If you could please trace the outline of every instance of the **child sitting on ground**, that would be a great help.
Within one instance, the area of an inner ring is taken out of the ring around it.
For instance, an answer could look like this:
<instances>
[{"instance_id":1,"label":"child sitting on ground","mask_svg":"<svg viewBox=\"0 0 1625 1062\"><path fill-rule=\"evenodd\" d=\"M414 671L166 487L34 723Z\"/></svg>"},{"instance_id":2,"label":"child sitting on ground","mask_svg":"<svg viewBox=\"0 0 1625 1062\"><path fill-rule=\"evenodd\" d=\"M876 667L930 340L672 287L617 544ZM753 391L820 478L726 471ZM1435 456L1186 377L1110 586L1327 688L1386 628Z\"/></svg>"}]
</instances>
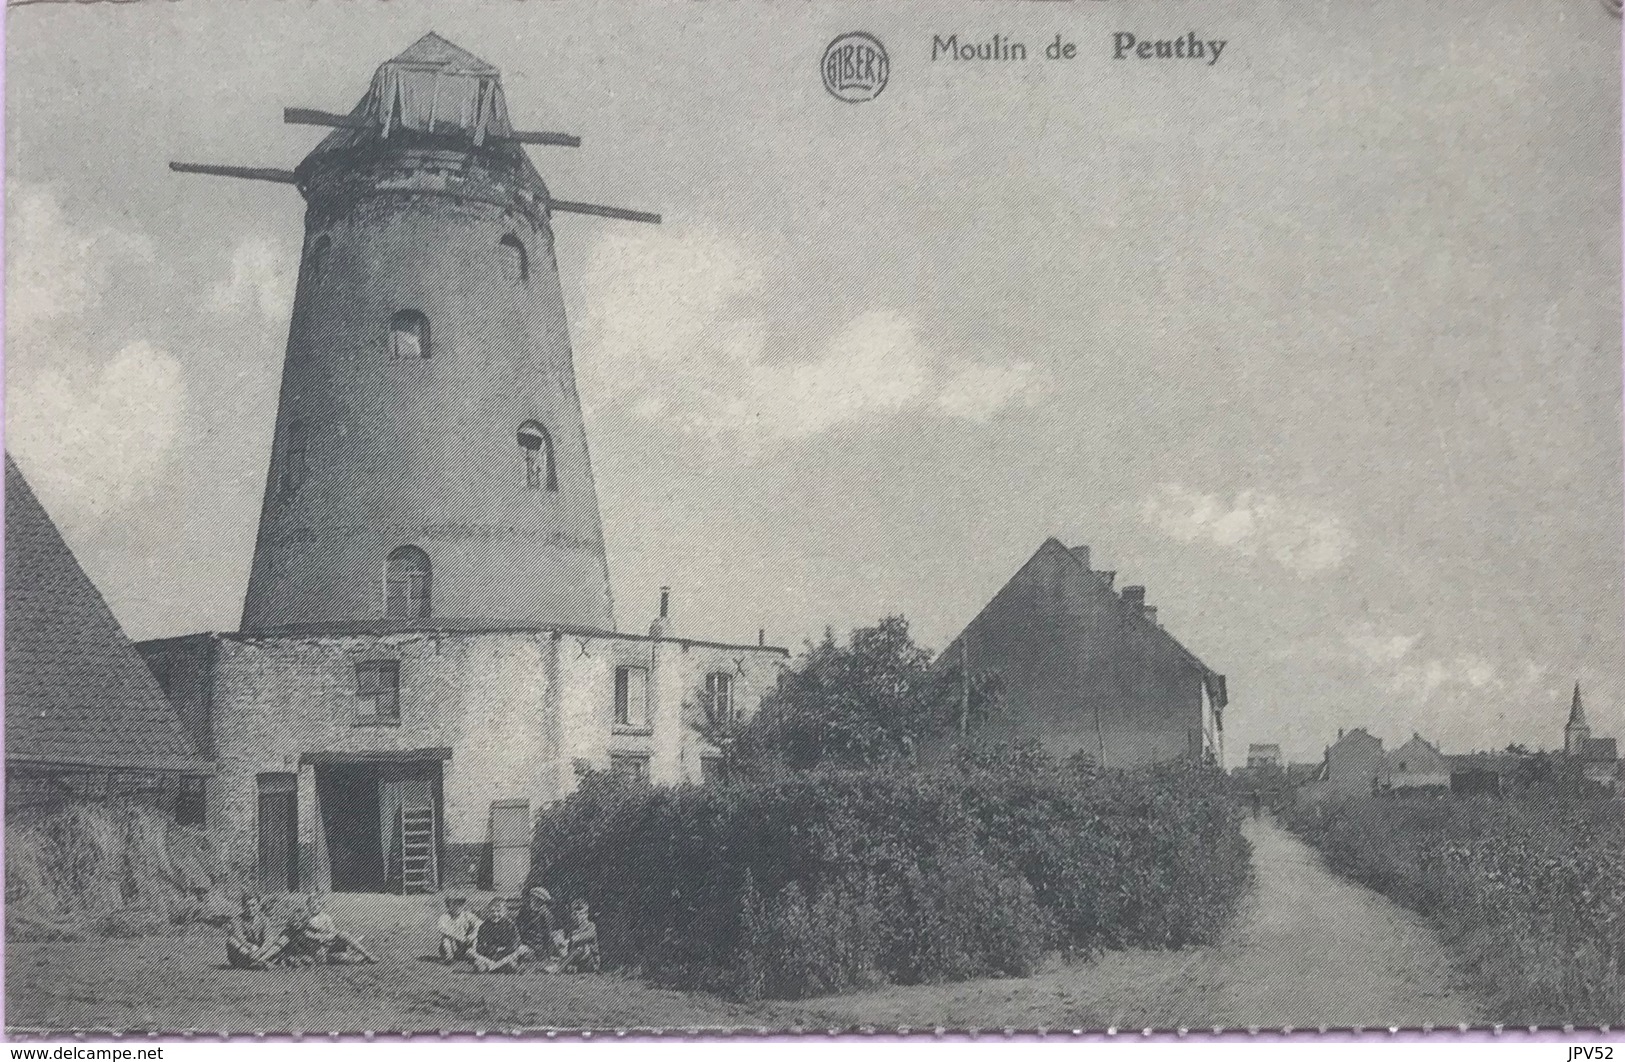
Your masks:
<instances>
[{"instance_id":1,"label":"child sitting on ground","mask_svg":"<svg viewBox=\"0 0 1625 1062\"><path fill-rule=\"evenodd\" d=\"M321 896L312 894L307 904L307 910L302 929L305 939L314 946L314 960L319 963L344 964L377 963L377 959L362 946L360 937L346 933L338 929Z\"/></svg>"},{"instance_id":2,"label":"child sitting on ground","mask_svg":"<svg viewBox=\"0 0 1625 1062\"><path fill-rule=\"evenodd\" d=\"M563 972L599 972L601 963L596 925L590 919L588 905L584 899L577 898L571 902L571 912L574 923L569 933L567 951L561 967Z\"/></svg>"},{"instance_id":3,"label":"child sitting on ground","mask_svg":"<svg viewBox=\"0 0 1625 1062\"><path fill-rule=\"evenodd\" d=\"M267 966L270 958L276 954L285 938L271 938L268 920L263 913L261 901L257 896L246 894L242 897L240 914L232 919L228 927L227 953L230 967L244 969L262 969Z\"/></svg>"},{"instance_id":4,"label":"child sitting on ground","mask_svg":"<svg viewBox=\"0 0 1625 1062\"><path fill-rule=\"evenodd\" d=\"M468 955L475 971L484 973L495 972L517 973L521 961L529 952L522 946L517 925L509 916L506 898L498 896L491 900L486 918L479 926L474 944Z\"/></svg>"},{"instance_id":5,"label":"child sitting on ground","mask_svg":"<svg viewBox=\"0 0 1625 1062\"><path fill-rule=\"evenodd\" d=\"M440 941L439 952L441 960L448 965L467 958L476 940L481 921L473 911L466 908L467 898L460 896L448 896L445 901L446 912L439 918Z\"/></svg>"}]
</instances>

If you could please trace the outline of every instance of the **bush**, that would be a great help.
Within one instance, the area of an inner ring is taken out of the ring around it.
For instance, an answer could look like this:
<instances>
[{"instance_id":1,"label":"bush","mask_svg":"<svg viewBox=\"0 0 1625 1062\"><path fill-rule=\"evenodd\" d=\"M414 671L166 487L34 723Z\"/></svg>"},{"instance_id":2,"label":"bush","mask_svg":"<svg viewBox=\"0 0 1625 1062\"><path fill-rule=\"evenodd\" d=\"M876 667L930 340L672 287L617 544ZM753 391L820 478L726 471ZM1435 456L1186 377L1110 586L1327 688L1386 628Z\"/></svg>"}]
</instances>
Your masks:
<instances>
[{"instance_id":1,"label":"bush","mask_svg":"<svg viewBox=\"0 0 1625 1062\"><path fill-rule=\"evenodd\" d=\"M1625 823L1618 801L1565 800L1531 795L1527 799L1363 797L1289 810L1287 824L1321 850L1336 869L1432 919L1463 960L1467 971L1494 1000L1493 1012L1510 1024L1617 1023L1625 1016Z\"/></svg>"},{"instance_id":2,"label":"bush","mask_svg":"<svg viewBox=\"0 0 1625 1062\"><path fill-rule=\"evenodd\" d=\"M168 816L145 806L114 807L87 803L66 803L11 811L6 826L6 918L8 939L74 938L87 931L105 935L128 936L168 929L184 923L221 921L237 908L235 881L210 838L201 829L176 825Z\"/></svg>"},{"instance_id":3,"label":"bush","mask_svg":"<svg viewBox=\"0 0 1625 1062\"><path fill-rule=\"evenodd\" d=\"M1213 939L1247 881L1247 854L1235 813L1216 774L1192 768L1101 776L1030 759L1018 766L965 762L940 772L893 769L807 772L759 783L663 789L588 775L577 793L539 817L532 878L556 892L592 900L607 953L669 985L717 990L738 997L798 998L885 982L908 983L1031 973L1048 950L1079 952L1134 945L1164 947Z\"/></svg>"}]
</instances>

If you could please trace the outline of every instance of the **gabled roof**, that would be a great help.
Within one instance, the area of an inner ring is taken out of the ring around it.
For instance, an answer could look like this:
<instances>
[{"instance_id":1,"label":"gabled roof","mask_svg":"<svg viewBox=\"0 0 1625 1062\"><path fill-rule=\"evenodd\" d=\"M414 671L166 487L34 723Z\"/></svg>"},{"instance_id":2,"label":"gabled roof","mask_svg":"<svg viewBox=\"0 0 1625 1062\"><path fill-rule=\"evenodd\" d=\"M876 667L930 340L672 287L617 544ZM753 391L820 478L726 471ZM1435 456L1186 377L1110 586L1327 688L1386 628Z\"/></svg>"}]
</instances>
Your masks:
<instances>
[{"instance_id":1,"label":"gabled roof","mask_svg":"<svg viewBox=\"0 0 1625 1062\"><path fill-rule=\"evenodd\" d=\"M1007 582L1006 587L1014 583L1029 566L1047 557L1055 558L1056 569L1080 579L1090 580L1107 595L1118 601L1125 614L1151 637L1162 640L1200 672L1208 695L1216 708L1226 707L1228 699L1225 676L1210 668L1171 634L1139 609L1131 607L1111 588L1116 572L1100 572L1089 567L1089 547L1069 548L1053 536L1048 538Z\"/></svg>"},{"instance_id":2,"label":"gabled roof","mask_svg":"<svg viewBox=\"0 0 1625 1062\"><path fill-rule=\"evenodd\" d=\"M6 489L5 522L5 749L7 761L116 770L207 773L213 769L187 736L178 715L8 454L5 458Z\"/></svg>"}]
</instances>

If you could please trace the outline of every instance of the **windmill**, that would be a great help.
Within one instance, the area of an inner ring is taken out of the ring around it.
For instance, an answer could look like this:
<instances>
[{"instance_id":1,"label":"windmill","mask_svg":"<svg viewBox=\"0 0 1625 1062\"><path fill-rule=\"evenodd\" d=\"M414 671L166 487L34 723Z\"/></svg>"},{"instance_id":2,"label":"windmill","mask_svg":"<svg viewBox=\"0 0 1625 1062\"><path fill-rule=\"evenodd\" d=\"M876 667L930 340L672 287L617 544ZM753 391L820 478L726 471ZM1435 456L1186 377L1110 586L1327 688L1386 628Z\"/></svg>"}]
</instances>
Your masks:
<instances>
[{"instance_id":1,"label":"windmill","mask_svg":"<svg viewBox=\"0 0 1625 1062\"><path fill-rule=\"evenodd\" d=\"M576 147L577 136L513 129L498 69L431 33L377 69L366 96L346 115L293 107L284 120L331 130L293 170L176 162L176 171L293 184L306 200L304 241L289 328L276 427L242 622L245 632L386 624L406 628L454 623L463 629L567 627L615 630L606 553L574 368L551 222L560 212L658 224L656 213L554 199L527 153L527 145ZM384 700L391 677L382 673L366 680Z\"/></svg>"},{"instance_id":2,"label":"windmill","mask_svg":"<svg viewBox=\"0 0 1625 1062\"><path fill-rule=\"evenodd\" d=\"M367 96L348 115L301 107L284 108L285 124L333 128L344 135L332 136L297 168L292 169L171 161L171 171L288 184L306 194L313 160L325 150L353 150L390 141L429 144L440 142L502 153L523 145L577 148L582 138L571 134L514 130L508 116L497 69L431 32L401 54L381 67ZM632 209L546 197L547 210L656 224L661 222L660 214Z\"/></svg>"}]
</instances>

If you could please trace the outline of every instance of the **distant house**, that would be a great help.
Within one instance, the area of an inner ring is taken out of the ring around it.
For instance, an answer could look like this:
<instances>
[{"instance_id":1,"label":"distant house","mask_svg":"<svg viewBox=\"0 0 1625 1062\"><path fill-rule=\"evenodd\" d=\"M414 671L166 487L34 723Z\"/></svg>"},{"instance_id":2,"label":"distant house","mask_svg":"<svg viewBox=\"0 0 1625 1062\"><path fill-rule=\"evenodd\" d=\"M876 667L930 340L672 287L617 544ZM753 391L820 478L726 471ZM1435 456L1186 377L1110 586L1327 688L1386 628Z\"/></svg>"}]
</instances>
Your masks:
<instances>
[{"instance_id":1,"label":"distant house","mask_svg":"<svg viewBox=\"0 0 1625 1062\"><path fill-rule=\"evenodd\" d=\"M1093 570L1088 547L1069 548L1053 538L1047 540L942 653L941 665L999 672L1003 679L1005 700L1003 711L983 725L980 733L998 740L1033 738L1058 757L1082 754L1111 768L1183 759L1222 761L1223 713L1228 699L1224 676L1211 669L1157 622L1157 609L1147 605L1142 585L1113 590L1115 572Z\"/></svg>"},{"instance_id":2,"label":"distant house","mask_svg":"<svg viewBox=\"0 0 1625 1062\"><path fill-rule=\"evenodd\" d=\"M1499 752L1478 752L1448 756L1451 771L1450 790L1453 795L1500 795L1526 784L1539 768L1534 766L1538 757L1521 751L1508 750Z\"/></svg>"},{"instance_id":3,"label":"distant house","mask_svg":"<svg viewBox=\"0 0 1625 1062\"><path fill-rule=\"evenodd\" d=\"M1247 767L1253 769L1279 769L1282 765L1282 755L1280 745L1273 743L1251 743L1249 747L1247 757Z\"/></svg>"},{"instance_id":4,"label":"distant house","mask_svg":"<svg viewBox=\"0 0 1625 1062\"><path fill-rule=\"evenodd\" d=\"M1382 786L1393 790L1448 789L1451 783L1451 763L1438 748L1414 732L1413 737L1403 745L1386 753L1384 759L1386 773Z\"/></svg>"},{"instance_id":5,"label":"distant house","mask_svg":"<svg viewBox=\"0 0 1625 1062\"><path fill-rule=\"evenodd\" d=\"M5 532L6 603L5 658L5 748L8 809L67 797L97 800L136 800L160 806L184 822L202 823L205 776L212 773L212 763L200 753L175 710L17 468L7 454Z\"/></svg>"},{"instance_id":6,"label":"distant house","mask_svg":"<svg viewBox=\"0 0 1625 1062\"><path fill-rule=\"evenodd\" d=\"M1381 789L1386 779L1382 740L1360 727L1345 732L1340 730L1338 740L1327 748L1322 766L1314 787L1318 793L1348 795L1373 793Z\"/></svg>"}]
</instances>

